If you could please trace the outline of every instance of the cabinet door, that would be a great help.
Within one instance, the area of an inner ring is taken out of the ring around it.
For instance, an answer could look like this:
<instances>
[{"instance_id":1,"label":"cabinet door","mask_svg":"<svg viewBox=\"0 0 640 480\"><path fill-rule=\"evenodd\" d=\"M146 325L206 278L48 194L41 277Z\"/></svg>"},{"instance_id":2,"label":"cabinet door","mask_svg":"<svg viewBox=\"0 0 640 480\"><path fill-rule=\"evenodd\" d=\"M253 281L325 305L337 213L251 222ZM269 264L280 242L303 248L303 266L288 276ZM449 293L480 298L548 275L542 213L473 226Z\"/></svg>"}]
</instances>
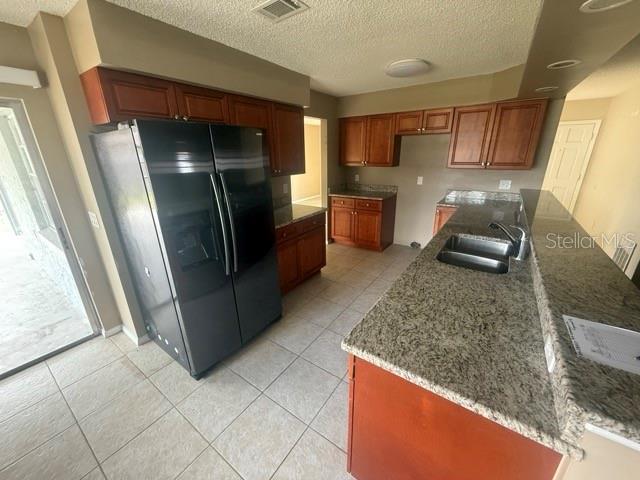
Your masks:
<instances>
[{"instance_id":1,"label":"cabinet door","mask_svg":"<svg viewBox=\"0 0 640 480\"><path fill-rule=\"evenodd\" d=\"M326 254L325 231L324 226L313 230L303 235L298 242L298 246L299 262L301 277L304 278L318 271L326 265Z\"/></svg>"},{"instance_id":2,"label":"cabinet door","mask_svg":"<svg viewBox=\"0 0 640 480\"><path fill-rule=\"evenodd\" d=\"M137 118L174 118L177 113L176 95L173 83L168 81L144 76L97 67L82 74L81 79L89 107L92 119L95 124L100 124Z\"/></svg>"},{"instance_id":3,"label":"cabinet door","mask_svg":"<svg viewBox=\"0 0 640 480\"><path fill-rule=\"evenodd\" d=\"M422 133L424 111L414 111L412 112L405 112L397 113L395 122L396 126L395 133L399 135L417 135Z\"/></svg>"},{"instance_id":4,"label":"cabinet door","mask_svg":"<svg viewBox=\"0 0 640 480\"><path fill-rule=\"evenodd\" d=\"M450 133L451 131L453 119L453 108L446 108L442 109L425 110L424 114L423 133L428 134L433 134Z\"/></svg>"},{"instance_id":5,"label":"cabinet door","mask_svg":"<svg viewBox=\"0 0 640 480\"><path fill-rule=\"evenodd\" d=\"M204 88L181 84L175 84L178 109L178 114L186 120L199 120L212 122L225 123L229 123L229 115L227 95L223 93Z\"/></svg>"},{"instance_id":6,"label":"cabinet door","mask_svg":"<svg viewBox=\"0 0 640 480\"><path fill-rule=\"evenodd\" d=\"M304 127L304 118L303 109L300 107L278 104L273 104L273 113L274 133L273 137L275 154L278 161L277 174L289 175L296 174L303 174L305 170Z\"/></svg>"},{"instance_id":7,"label":"cabinet door","mask_svg":"<svg viewBox=\"0 0 640 480\"><path fill-rule=\"evenodd\" d=\"M353 222L354 212L352 208L332 207L331 212L331 234L333 239L337 241L349 242L353 242Z\"/></svg>"},{"instance_id":8,"label":"cabinet door","mask_svg":"<svg viewBox=\"0 0 640 480\"><path fill-rule=\"evenodd\" d=\"M354 217L355 217L354 228L354 240L357 245L368 247L377 248L380 246L380 238L382 222L382 213L373 211L361 210L356 210Z\"/></svg>"},{"instance_id":9,"label":"cabinet door","mask_svg":"<svg viewBox=\"0 0 640 480\"><path fill-rule=\"evenodd\" d=\"M301 278L298 257L298 240L292 240L278 245L277 249L278 265L279 278L281 291L285 292L297 285Z\"/></svg>"},{"instance_id":10,"label":"cabinet door","mask_svg":"<svg viewBox=\"0 0 640 480\"><path fill-rule=\"evenodd\" d=\"M434 221L433 232L434 237L442 227L451 217L457 209L456 207L447 207L438 206L436 209Z\"/></svg>"},{"instance_id":11,"label":"cabinet door","mask_svg":"<svg viewBox=\"0 0 640 480\"><path fill-rule=\"evenodd\" d=\"M363 166L365 161L365 149L366 133L367 117L352 117L340 119L340 162L343 165L358 166Z\"/></svg>"},{"instance_id":12,"label":"cabinet door","mask_svg":"<svg viewBox=\"0 0 640 480\"><path fill-rule=\"evenodd\" d=\"M398 151L395 144L395 114L370 115L367 123L367 133L365 166L393 166L398 164Z\"/></svg>"},{"instance_id":13,"label":"cabinet door","mask_svg":"<svg viewBox=\"0 0 640 480\"><path fill-rule=\"evenodd\" d=\"M495 104L490 104L467 107L455 108L449 152L448 166L454 168L484 168L487 158L495 109Z\"/></svg>"},{"instance_id":14,"label":"cabinet door","mask_svg":"<svg viewBox=\"0 0 640 480\"><path fill-rule=\"evenodd\" d=\"M497 103L496 112L487 164L487 168L498 169L528 169L532 166L542 127L547 100L541 99L537 100Z\"/></svg>"},{"instance_id":15,"label":"cabinet door","mask_svg":"<svg viewBox=\"0 0 640 480\"><path fill-rule=\"evenodd\" d=\"M272 109L272 104L269 102L251 98L233 95L229 99L229 107L230 123L234 125L251 127L264 129L267 134L267 141L269 146L270 164L272 174L277 174L279 168L278 163L278 159L275 152L273 136Z\"/></svg>"}]
</instances>

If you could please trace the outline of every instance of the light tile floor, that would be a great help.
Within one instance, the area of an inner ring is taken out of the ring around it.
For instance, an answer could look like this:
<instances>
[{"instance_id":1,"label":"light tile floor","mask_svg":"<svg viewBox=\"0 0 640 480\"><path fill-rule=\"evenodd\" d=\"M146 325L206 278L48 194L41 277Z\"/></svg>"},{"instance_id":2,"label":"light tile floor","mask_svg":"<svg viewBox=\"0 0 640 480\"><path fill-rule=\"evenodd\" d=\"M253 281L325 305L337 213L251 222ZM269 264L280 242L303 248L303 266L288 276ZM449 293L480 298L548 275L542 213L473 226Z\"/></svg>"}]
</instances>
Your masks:
<instances>
[{"instance_id":1,"label":"light tile floor","mask_svg":"<svg viewBox=\"0 0 640 480\"><path fill-rule=\"evenodd\" d=\"M394 245L381 253L359 250L331 244L327 251L328 267L283 298L284 317L253 342L198 381L194 380L152 342L136 348L124 335L94 339L0 382L0 480L26 479L95 480L103 479L256 480L328 480L353 478L345 472L346 459L347 411L346 354L339 348L342 339L410 263L418 251Z\"/></svg>"}]
</instances>

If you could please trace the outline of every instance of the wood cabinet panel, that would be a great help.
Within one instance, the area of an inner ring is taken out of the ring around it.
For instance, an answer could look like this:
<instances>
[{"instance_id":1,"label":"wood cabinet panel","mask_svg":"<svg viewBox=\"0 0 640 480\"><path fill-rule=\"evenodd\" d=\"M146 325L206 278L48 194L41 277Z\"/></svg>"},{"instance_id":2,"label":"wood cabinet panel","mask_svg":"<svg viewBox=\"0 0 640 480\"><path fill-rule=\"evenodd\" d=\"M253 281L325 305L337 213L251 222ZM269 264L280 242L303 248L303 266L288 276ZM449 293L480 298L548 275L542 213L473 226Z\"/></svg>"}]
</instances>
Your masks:
<instances>
[{"instance_id":1,"label":"wood cabinet panel","mask_svg":"<svg viewBox=\"0 0 640 480\"><path fill-rule=\"evenodd\" d=\"M298 240L292 240L279 244L277 248L278 268L281 289L284 293L289 290L299 283L300 279L300 269L298 251Z\"/></svg>"},{"instance_id":2,"label":"wood cabinet panel","mask_svg":"<svg viewBox=\"0 0 640 480\"><path fill-rule=\"evenodd\" d=\"M445 108L443 109L439 109L427 110L424 112L423 133L428 134L435 134L450 133L452 128L454 108Z\"/></svg>"},{"instance_id":3,"label":"wood cabinet panel","mask_svg":"<svg viewBox=\"0 0 640 480\"><path fill-rule=\"evenodd\" d=\"M273 134L274 150L277 160L276 174L286 175L299 174L303 174L305 170L304 129L304 117L303 108L280 104L274 104L273 109L274 136Z\"/></svg>"},{"instance_id":4,"label":"wood cabinet panel","mask_svg":"<svg viewBox=\"0 0 640 480\"><path fill-rule=\"evenodd\" d=\"M367 117L349 117L340 119L340 162L342 165L355 166L363 166L365 162L367 122Z\"/></svg>"},{"instance_id":5,"label":"wood cabinet panel","mask_svg":"<svg viewBox=\"0 0 640 480\"><path fill-rule=\"evenodd\" d=\"M394 166L398 164L399 156L399 150L395 138L395 114L384 114L382 115L373 115L369 116L367 122L366 149L365 166Z\"/></svg>"},{"instance_id":6,"label":"wood cabinet panel","mask_svg":"<svg viewBox=\"0 0 640 480\"><path fill-rule=\"evenodd\" d=\"M484 167L488 154L495 109L495 104L490 104L467 107L455 108L452 129L452 136L450 141L448 166L458 168L480 168Z\"/></svg>"},{"instance_id":7,"label":"wood cabinet panel","mask_svg":"<svg viewBox=\"0 0 640 480\"><path fill-rule=\"evenodd\" d=\"M498 169L528 169L532 166L541 131L547 103L546 99L497 103L495 118L487 164L487 168Z\"/></svg>"},{"instance_id":8,"label":"wood cabinet panel","mask_svg":"<svg viewBox=\"0 0 640 480\"><path fill-rule=\"evenodd\" d=\"M251 98L232 95L229 99L230 122L235 125L259 128L269 131L272 123L272 111L270 102Z\"/></svg>"},{"instance_id":9,"label":"wood cabinet panel","mask_svg":"<svg viewBox=\"0 0 640 480\"><path fill-rule=\"evenodd\" d=\"M380 243L380 238L382 226L382 213L378 212L358 209L354 215L354 239L355 243L361 246L366 246L374 248L378 247Z\"/></svg>"},{"instance_id":10,"label":"wood cabinet panel","mask_svg":"<svg viewBox=\"0 0 640 480\"><path fill-rule=\"evenodd\" d=\"M561 455L502 426L363 360L350 357L348 469L355 478L367 480L455 479L460 480L552 480L561 459Z\"/></svg>"},{"instance_id":11,"label":"wood cabinet panel","mask_svg":"<svg viewBox=\"0 0 640 480\"><path fill-rule=\"evenodd\" d=\"M178 108L178 114L186 120L197 120L214 122L219 123L229 123L228 99L226 94L208 89L184 84L176 84L175 88Z\"/></svg>"},{"instance_id":12,"label":"wood cabinet panel","mask_svg":"<svg viewBox=\"0 0 640 480\"><path fill-rule=\"evenodd\" d=\"M178 113L175 90L172 82L146 76L96 67L81 75L81 80L87 98L92 119L96 124L100 124L137 118L174 118Z\"/></svg>"},{"instance_id":13,"label":"wood cabinet panel","mask_svg":"<svg viewBox=\"0 0 640 480\"><path fill-rule=\"evenodd\" d=\"M356 209L361 210L359 209L377 211L382 211L382 201L378 200L362 199L355 199Z\"/></svg>"},{"instance_id":14,"label":"wood cabinet panel","mask_svg":"<svg viewBox=\"0 0 640 480\"><path fill-rule=\"evenodd\" d=\"M456 207L438 206L437 205L434 219L433 232L434 237L446 222L453 216L457 209Z\"/></svg>"},{"instance_id":15,"label":"wood cabinet panel","mask_svg":"<svg viewBox=\"0 0 640 480\"><path fill-rule=\"evenodd\" d=\"M326 265L326 250L325 231L324 227L319 227L305 234L300 238L298 247L299 257L299 261L301 276L305 278L313 274Z\"/></svg>"},{"instance_id":16,"label":"wood cabinet panel","mask_svg":"<svg viewBox=\"0 0 640 480\"><path fill-rule=\"evenodd\" d=\"M424 111L420 110L421 111L405 112L396 113L396 126L395 133L398 135L417 135L422 134Z\"/></svg>"},{"instance_id":17,"label":"wood cabinet panel","mask_svg":"<svg viewBox=\"0 0 640 480\"><path fill-rule=\"evenodd\" d=\"M352 208L334 207L331 210L331 230L332 238L337 241L341 241L347 243L353 243L353 223L354 211Z\"/></svg>"},{"instance_id":18,"label":"wood cabinet panel","mask_svg":"<svg viewBox=\"0 0 640 480\"><path fill-rule=\"evenodd\" d=\"M342 197L331 197L331 205L333 206L340 207L351 208L355 207L355 200L354 198Z\"/></svg>"}]
</instances>

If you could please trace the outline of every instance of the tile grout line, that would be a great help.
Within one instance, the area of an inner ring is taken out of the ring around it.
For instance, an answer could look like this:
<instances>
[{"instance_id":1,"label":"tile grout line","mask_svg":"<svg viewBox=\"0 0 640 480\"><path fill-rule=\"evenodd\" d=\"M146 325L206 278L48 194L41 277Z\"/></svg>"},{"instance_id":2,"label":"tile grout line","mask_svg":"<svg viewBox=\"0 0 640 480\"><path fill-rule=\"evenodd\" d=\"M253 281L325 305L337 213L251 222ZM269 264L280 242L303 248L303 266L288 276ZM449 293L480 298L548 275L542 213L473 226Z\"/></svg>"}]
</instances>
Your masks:
<instances>
[{"instance_id":1,"label":"tile grout line","mask_svg":"<svg viewBox=\"0 0 640 480\"><path fill-rule=\"evenodd\" d=\"M78 428L97 465L104 477L107 478L107 477L90 443L87 438L85 433L82 428L74 412L71 408L58 383L58 382L50 368L50 367L47 363L47 367L54 380L60 389L61 395L71 414L75 421L75 424ZM87 474L94 470L93 467Z\"/></svg>"}]
</instances>

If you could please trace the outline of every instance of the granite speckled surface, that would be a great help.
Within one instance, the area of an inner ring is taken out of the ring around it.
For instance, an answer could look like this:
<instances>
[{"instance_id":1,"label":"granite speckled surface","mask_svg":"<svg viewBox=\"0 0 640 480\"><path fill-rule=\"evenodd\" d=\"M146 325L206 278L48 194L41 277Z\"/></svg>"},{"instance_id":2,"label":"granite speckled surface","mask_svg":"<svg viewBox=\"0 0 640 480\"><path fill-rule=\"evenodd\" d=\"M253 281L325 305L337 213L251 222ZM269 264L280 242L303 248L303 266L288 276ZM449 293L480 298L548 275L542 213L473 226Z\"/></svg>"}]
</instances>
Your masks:
<instances>
[{"instance_id":1,"label":"granite speckled surface","mask_svg":"<svg viewBox=\"0 0 640 480\"><path fill-rule=\"evenodd\" d=\"M577 356L562 317L565 314L640 332L640 291L596 244L584 248L551 248L560 238L588 238L587 233L549 192L523 189L522 194L532 237L532 259L534 263L534 280L544 337L552 340L557 363L551 376L555 389L558 421L566 436L577 438L581 437L586 422L640 444L640 376L594 362Z\"/></svg>"},{"instance_id":2,"label":"granite speckled surface","mask_svg":"<svg viewBox=\"0 0 640 480\"><path fill-rule=\"evenodd\" d=\"M398 187L394 185L378 185L354 183L350 183L339 186L332 187L328 196L345 196L376 200L383 200L397 195Z\"/></svg>"},{"instance_id":3,"label":"granite speckled surface","mask_svg":"<svg viewBox=\"0 0 640 480\"><path fill-rule=\"evenodd\" d=\"M480 203L463 200L459 203L448 203L459 207L454 215L380 300L344 340L342 348L351 353L561 453L580 459L582 452L575 443L563 437L557 418L552 384L546 369L543 340L532 276L532 265L529 259L519 263L511 259L510 273L499 275L475 271L442 263L434 258L449 236L459 233L493 237L498 235L486 225L492 221L515 222L520 215L520 202L486 198Z\"/></svg>"},{"instance_id":4,"label":"granite speckled surface","mask_svg":"<svg viewBox=\"0 0 640 480\"><path fill-rule=\"evenodd\" d=\"M288 205L274 210L274 216L275 228L279 228L326 211L326 208L297 204L293 203L293 204Z\"/></svg>"}]
</instances>

